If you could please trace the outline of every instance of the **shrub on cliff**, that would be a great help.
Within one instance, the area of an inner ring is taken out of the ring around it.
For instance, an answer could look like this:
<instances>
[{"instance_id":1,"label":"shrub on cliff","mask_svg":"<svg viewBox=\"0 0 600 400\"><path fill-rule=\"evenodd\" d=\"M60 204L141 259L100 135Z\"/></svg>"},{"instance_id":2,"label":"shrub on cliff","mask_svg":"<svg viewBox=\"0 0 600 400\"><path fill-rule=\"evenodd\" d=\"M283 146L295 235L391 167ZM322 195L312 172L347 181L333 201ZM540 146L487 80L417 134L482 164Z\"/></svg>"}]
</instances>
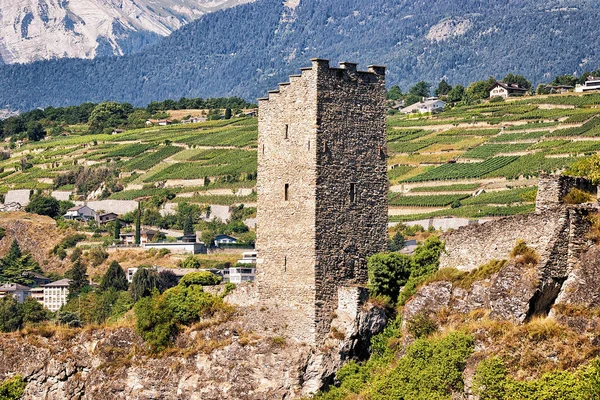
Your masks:
<instances>
[{"instance_id":1,"label":"shrub on cliff","mask_svg":"<svg viewBox=\"0 0 600 400\"><path fill-rule=\"evenodd\" d=\"M222 278L214 274L207 271L201 271L192 273L183 276L179 282L179 285L187 287L192 285L196 285L207 286L217 285L221 282Z\"/></svg>"},{"instance_id":2,"label":"shrub on cliff","mask_svg":"<svg viewBox=\"0 0 600 400\"><path fill-rule=\"evenodd\" d=\"M413 294L417 286L428 276L437 270L439 265L439 258L444 246L443 242L436 236L430 236L425 242L416 249L415 254L411 257L396 253L375 254L368 259L369 288L372 295L382 295L390 297L394 301L398 300L401 305ZM404 290L400 294L400 287L405 286Z\"/></svg>"},{"instance_id":3,"label":"shrub on cliff","mask_svg":"<svg viewBox=\"0 0 600 400\"><path fill-rule=\"evenodd\" d=\"M23 396L24 390L27 384L23 379L21 375L14 375L16 376L7 379L3 381L0 385L0 400L18 400Z\"/></svg>"},{"instance_id":4,"label":"shrub on cliff","mask_svg":"<svg viewBox=\"0 0 600 400\"><path fill-rule=\"evenodd\" d=\"M154 290L152 296L140 299L135 306L135 312L137 319L136 330L154 351L160 351L166 348L175 337L183 325L188 325L201 320L209 318L221 311L227 313L231 310L223 302L223 300L219 297L203 291L202 286L193 284L189 286L179 285L160 294L158 290Z\"/></svg>"},{"instance_id":5,"label":"shrub on cliff","mask_svg":"<svg viewBox=\"0 0 600 400\"><path fill-rule=\"evenodd\" d=\"M595 359L586 366L580 368L574 372L564 371L555 371L543 374L539 378L531 380L517 380L509 376L508 371L501 359L496 356L482 361L477 366L473 382L473 391L482 400L512 400L516 399L531 400L559 399L564 400L584 400L600 398L600 359Z\"/></svg>"},{"instance_id":6,"label":"shrub on cliff","mask_svg":"<svg viewBox=\"0 0 600 400\"><path fill-rule=\"evenodd\" d=\"M57 218L60 214L60 206L58 200L54 199L53 197L41 195L36 195L32 197L32 198L27 206L26 205L25 211L42 215L48 216L52 218Z\"/></svg>"},{"instance_id":7,"label":"shrub on cliff","mask_svg":"<svg viewBox=\"0 0 600 400\"><path fill-rule=\"evenodd\" d=\"M591 194L584 191L576 188L572 188L567 195L564 196L562 200L565 204L580 204L590 202L592 198Z\"/></svg>"}]
</instances>

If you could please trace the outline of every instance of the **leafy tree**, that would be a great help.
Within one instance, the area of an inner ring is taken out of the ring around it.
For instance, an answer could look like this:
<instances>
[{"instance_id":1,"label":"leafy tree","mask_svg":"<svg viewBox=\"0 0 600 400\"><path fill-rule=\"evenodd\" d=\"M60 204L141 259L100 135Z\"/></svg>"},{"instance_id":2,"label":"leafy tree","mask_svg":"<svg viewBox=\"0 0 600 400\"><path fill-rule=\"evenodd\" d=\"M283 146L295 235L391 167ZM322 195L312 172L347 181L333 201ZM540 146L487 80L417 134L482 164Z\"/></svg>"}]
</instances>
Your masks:
<instances>
[{"instance_id":1,"label":"leafy tree","mask_svg":"<svg viewBox=\"0 0 600 400\"><path fill-rule=\"evenodd\" d=\"M66 214L67 210L75 206L76 205L72 202L67 200L60 200L59 203L59 216Z\"/></svg>"},{"instance_id":2,"label":"leafy tree","mask_svg":"<svg viewBox=\"0 0 600 400\"><path fill-rule=\"evenodd\" d=\"M76 247L71 254L70 259L70 260L73 264L75 261L80 259L82 255L82 251L81 248Z\"/></svg>"},{"instance_id":3,"label":"leafy tree","mask_svg":"<svg viewBox=\"0 0 600 400\"><path fill-rule=\"evenodd\" d=\"M42 304L33 298L29 297L25 299L22 305L23 322L26 323L36 324L45 321L49 319L50 312L44 308Z\"/></svg>"},{"instance_id":4,"label":"leafy tree","mask_svg":"<svg viewBox=\"0 0 600 400\"><path fill-rule=\"evenodd\" d=\"M192 269L197 269L201 267L201 264L199 259L193 255L190 255L181 261L181 268Z\"/></svg>"},{"instance_id":5,"label":"leafy tree","mask_svg":"<svg viewBox=\"0 0 600 400\"><path fill-rule=\"evenodd\" d=\"M55 218L60 215L60 205L58 201L54 198L49 196L39 195L34 195L30 201L30 203L26 206L25 211Z\"/></svg>"},{"instance_id":6,"label":"leafy tree","mask_svg":"<svg viewBox=\"0 0 600 400\"><path fill-rule=\"evenodd\" d=\"M217 285L221 282L222 278L210 272L206 271L201 271L199 272L195 272L184 275L179 282L179 285L186 286L196 285L207 286Z\"/></svg>"},{"instance_id":7,"label":"leafy tree","mask_svg":"<svg viewBox=\"0 0 600 400\"><path fill-rule=\"evenodd\" d=\"M394 85L387 91L386 98L389 100L398 100L401 98L402 94L400 87L398 85Z\"/></svg>"},{"instance_id":8,"label":"leafy tree","mask_svg":"<svg viewBox=\"0 0 600 400\"><path fill-rule=\"evenodd\" d=\"M430 92L431 84L428 83L424 81L420 81L409 89L409 93L410 95L420 97L420 98L424 97L428 97L430 96Z\"/></svg>"},{"instance_id":9,"label":"leafy tree","mask_svg":"<svg viewBox=\"0 0 600 400\"><path fill-rule=\"evenodd\" d=\"M74 263L72 267L68 273L71 280L69 284L69 299L76 298L85 288L89 287L89 282L87 272L87 268L82 262L81 258L77 258Z\"/></svg>"},{"instance_id":10,"label":"leafy tree","mask_svg":"<svg viewBox=\"0 0 600 400\"><path fill-rule=\"evenodd\" d=\"M172 271L168 270L163 270L158 273L158 288L161 293L177 285L178 283L178 279Z\"/></svg>"},{"instance_id":11,"label":"leafy tree","mask_svg":"<svg viewBox=\"0 0 600 400\"><path fill-rule=\"evenodd\" d=\"M27 124L27 136L29 140L34 141L38 141L44 138L46 134L46 133L43 127L40 123L36 121L32 121Z\"/></svg>"},{"instance_id":12,"label":"leafy tree","mask_svg":"<svg viewBox=\"0 0 600 400\"><path fill-rule=\"evenodd\" d=\"M22 253L19 245L15 238L12 243L8 253L4 258L0 260L0 281L3 281L25 285L31 285L35 282L29 276L28 272L43 273L38 263L34 260L30 254L22 254Z\"/></svg>"},{"instance_id":13,"label":"leafy tree","mask_svg":"<svg viewBox=\"0 0 600 400\"><path fill-rule=\"evenodd\" d=\"M462 85L454 85L454 86L450 92L448 92L448 97L447 95L446 100L453 102L461 101L463 97L465 94L465 87Z\"/></svg>"},{"instance_id":14,"label":"leafy tree","mask_svg":"<svg viewBox=\"0 0 600 400\"><path fill-rule=\"evenodd\" d=\"M465 95L467 95L474 100L483 99L487 99L489 96L491 86L496 83L496 79L494 77L490 77L486 80L473 82L469 85L465 91Z\"/></svg>"},{"instance_id":15,"label":"leafy tree","mask_svg":"<svg viewBox=\"0 0 600 400\"><path fill-rule=\"evenodd\" d=\"M23 316L21 306L16 299L12 296L6 296L0 299L0 332L12 332L17 330L21 328L23 320Z\"/></svg>"},{"instance_id":16,"label":"leafy tree","mask_svg":"<svg viewBox=\"0 0 600 400\"><path fill-rule=\"evenodd\" d=\"M441 80L437 87L434 91L435 96L444 96L448 94L452 90L452 86L447 83L446 80Z\"/></svg>"},{"instance_id":17,"label":"leafy tree","mask_svg":"<svg viewBox=\"0 0 600 400\"><path fill-rule=\"evenodd\" d=\"M527 80L524 76L516 74L508 73L502 80L502 82L509 84L516 84L526 89L530 89L532 86L531 82Z\"/></svg>"},{"instance_id":18,"label":"leafy tree","mask_svg":"<svg viewBox=\"0 0 600 400\"><path fill-rule=\"evenodd\" d=\"M578 79L575 77L571 75L559 75L555 77L551 83L551 85L563 85L574 86L578 83Z\"/></svg>"},{"instance_id":19,"label":"leafy tree","mask_svg":"<svg viewBox=\"0 0 600 400\"><path fill-rule=\"evenodd\" d=\"M401 232L397 231L394 235L388 242L388 250L392 252L394 252L398 251L404 247L405 239Z\"/></svg>"},{"instance_id":20,"label":"leafy tree","mask_svg":"<svg viewBox=\"0 0 600 400\"><path fill-rule=\"evenodd\" d=\"M585 177L591 180L593 184L598 185L600 184L600 154L595 154L590 157L580 160L573 164L565 173L568 175Z\"/></svg>"},{"instance_id":21,"label":"leafy tree","mask_svg":"<svg viewBox=\"0 0 600 400\"><path fill-rule=\"evenodd\" d=\"M128 290L129 286L126 275L123 269L117 261L113 261L110 265L101 282L100 288L104 291L111 289L117 291L124 291Z\"/></svg>"},{"instance_id":22,"label":"leafy tree","mask_svg":"<svg viewBox=\"0 0 600 400\"><path fill-rule=\"evenodd\" d=\"M138 302L137 301L142 298L151 295L153 290L158 287L158 277L155 271L151 270L147 268L140 267L136 272L133 277L132 282L130 288L134 301Z\"/></svg>"},{"instance_id":23,"label":"leafy tree","mask_svg":"<svg viewBox=\"0 0 600 400\"><path fill-rule=\"evenodd\" d=\"M397 253L388 253L386 254L375 254L368 259L368 273L369 281L368 285L372 294L387 296L394 301L398 296L401 286L403 286L411 274L411 260L409 256Z\"/></svg>"},{"instance_id":24,"label":"leafy tree","mask_svg":"<svg viewBox=\"0 0 600 400\"><path fill-rule=\"evenodd\" d=\"M103 102L94 107L94 108L90 114L89 123L90 131L95 132L101 132L105 129L110 128L125 126L127 122L128 115L133 112L133 107L129 104L125 103L107 102Z\"/></svg>"}]
</instances>

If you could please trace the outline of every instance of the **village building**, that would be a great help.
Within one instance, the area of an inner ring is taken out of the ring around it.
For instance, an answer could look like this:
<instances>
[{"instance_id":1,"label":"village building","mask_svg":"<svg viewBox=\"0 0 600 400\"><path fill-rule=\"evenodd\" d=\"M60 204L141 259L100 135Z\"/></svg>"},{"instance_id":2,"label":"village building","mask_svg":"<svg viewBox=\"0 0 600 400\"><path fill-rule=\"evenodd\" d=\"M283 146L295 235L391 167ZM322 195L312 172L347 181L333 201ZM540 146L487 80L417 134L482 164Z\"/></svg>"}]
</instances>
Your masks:
<instances>
[{"instance_id":1,"label":"village building","mask_svg":"<svg viewBox=\"0 0 600 400\"><path fill-rule=\"evenodd\" d=\"M156 235L160 234L160 232L155 230L147 229L140 229L140 244L144 244L147 243L152 242ZM135 245L135 232L126 232L119 235L120 239L124 244L131 245Z\"/></svg>"},{"instance_id":2,"label":"village building","mask_svg":"<svg viewBox=\"0 0 600 400\"><path fill-rule=\"evenodd\" d=\"M528 91L528 89L522 87L517 84L509 84L502 82L496 82L489 88L490 94L490 98L496 97L500 97L505 98L515 96L521 96L525 95Z\"/></svg>"},{"instance_id":3,"label":"village building","mask_svg":"<svg viewBox=\"0 0 600 400\"><path fill-rule=\"evenodd\" d=\"M7 283L0 286L0 298L7 296L12 296L20 303L24 303L25 299L31 296L31 289L27 286L22 285L15 283Z\"/></svg>"},{"instance_id":4,"label":"village building","mask_svg":"<svg viewBox=\"0 0 600 400\"><path fill-rule=\"evenodd\" d=\"M585 83L581 85L577 84L575 87L575 92L585 92L595 90L600 90L600 77L595 77L592 76L588 77Z\"/></svg>"},{"instance_id":5,"label":"village building","mask_svg":"<svg viewBox=\"0 0 600 400\"><path fill-rule=\"evenodd\" d=\"M71 208L67 210L63 217L68 220L73 220L88 221L96 219L96 211L86 205L82 205L80 206L76 206Z\"/></svg>"},{"instance_id":6,"label":"village building","mask_svg":"<svg viewBox=\"0 0 600 400\"><path fill-rule=\"evenodd\" d=\"M546 85L545 88L549 93L565 93L573 90L574 88L573 86L569 85Z\"/></svg>"},{"instance_id":7,"label":"village building","mask_svg":"<svg viewBox=\"0 0 600 400\"><path fill-rule=\"evenodd\" d=\"M30 296L41 304L44 305L44 289L42 286L38 287L31 288L30 292Z\"/></svg>"},{"instance_id":8,"label":"village building","mask_svg":"<svg viewBox=\"0 0 600 400\"><path fill-rule=\"evenodd\" d=\"M216 246L226 245L231 244L236 244L238 240L234 237L224 234L218 234L217 236L216 234L214 241Z\"/></svg>"},{"instance_id":9,"label":"village building","mask_svg":"<svg viewBox=\"0 0 600 400\"><path fill-rule=\"evenodd\" d=\"M437 98L428 98L401 109L400 111L405 114L416 113L435 113L439 112L443 110L446 104L445 102Z\"/></svg>"},{"instance_id":10,"label":"village building","mask_svg":"<svg viewBox=\"0 0 600 400\"><path fill-rule=\"evenodd\" d=\"M53 282L44 286L43 295L44 293L43 301L44 307L53 312L59 310L63 305L67 303L67 300L69 292L70 279L64 279L57 281Z\"/></svg>"},{"instance_id":11,"label":"village building","mask_svg":"<svg viewBox=\"0 0 600 400\"><path fill-rule=\"evenodd\" d=\"M105 213L97 214L96 218L96 222L101 225L114 221L118 218L118 214L111 212L107 212L109 213Z\"/></svg>"}]
</instances>

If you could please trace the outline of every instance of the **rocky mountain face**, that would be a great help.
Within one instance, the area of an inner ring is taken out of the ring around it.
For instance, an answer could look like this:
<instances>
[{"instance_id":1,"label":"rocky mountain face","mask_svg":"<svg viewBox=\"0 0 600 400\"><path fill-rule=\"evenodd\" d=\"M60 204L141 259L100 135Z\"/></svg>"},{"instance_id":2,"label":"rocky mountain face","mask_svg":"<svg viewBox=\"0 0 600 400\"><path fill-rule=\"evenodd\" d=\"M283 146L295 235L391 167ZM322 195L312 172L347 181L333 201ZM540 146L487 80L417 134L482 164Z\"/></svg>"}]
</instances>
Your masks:
<instances>
[{"instance_id":1,"label":"rocky mountain face","mask_svg":"<svg viewBox=\"0 0 600 400\"><path fill-rule=\"evenodd\" d=\"M278 317L280 309L275 305L252 305L254 284L238 287L225 300L238 306L237 311L228 321L208 320L189 328L180 334L174 346L159 355L151 354L143 340L129 326L97 329L33 329L25 334L7 334L0 336L0 381L19 373L27 383L23 400L43 399L49 400L68 399L151 399L255 400L299 398L319 390L349 358L367 355L371 337L383 329L387 321L384 309L365 302L354 314L339 308L333 323L335 328L321 347L314 348L286 337L286 328Z\"/></svg>"},{"instance_id":2,"label":"rocky mountain face","mask_svg":"<svg viewBox=\"0 0 600 400\"><path fill-rule=\"evenodd\" d=\"M166 36L175 30L207 13L249 2L254 0L101 0L0 0L0 61L6 64L23 63L46 59L69 58L93 58L99 56L128 54L138 50L162 36Z\"/></svg>"}]
</instances>

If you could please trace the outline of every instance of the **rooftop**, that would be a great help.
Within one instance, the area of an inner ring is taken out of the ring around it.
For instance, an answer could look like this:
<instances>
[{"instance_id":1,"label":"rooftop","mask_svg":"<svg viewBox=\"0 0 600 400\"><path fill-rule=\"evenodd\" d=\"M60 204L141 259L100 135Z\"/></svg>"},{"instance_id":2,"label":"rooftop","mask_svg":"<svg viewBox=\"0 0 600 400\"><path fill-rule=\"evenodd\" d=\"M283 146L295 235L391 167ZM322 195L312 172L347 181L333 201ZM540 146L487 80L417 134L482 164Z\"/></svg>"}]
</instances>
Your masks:
<instances>
[{"instance_id":1,"label":"rooftop","mask_svg":"<svg viewBox=\"0 0 600 400\"><path fill-rule=\"evenodd\" d=\"M44 287L67 287L70 285L71 279L66 278L44 285Z\"/></svg>"},{"instance_id":2,"label":"rooftop","mask_svg":"<svg viewBox=\"0 0 600 400\"><path fill-rule=\"evenodd\" d=\"M7 283L0 286L0 292L5 292L24 291L28 291L32 289L27 286L26 286L16 283Z\"/></svg>"}]
</instances>

